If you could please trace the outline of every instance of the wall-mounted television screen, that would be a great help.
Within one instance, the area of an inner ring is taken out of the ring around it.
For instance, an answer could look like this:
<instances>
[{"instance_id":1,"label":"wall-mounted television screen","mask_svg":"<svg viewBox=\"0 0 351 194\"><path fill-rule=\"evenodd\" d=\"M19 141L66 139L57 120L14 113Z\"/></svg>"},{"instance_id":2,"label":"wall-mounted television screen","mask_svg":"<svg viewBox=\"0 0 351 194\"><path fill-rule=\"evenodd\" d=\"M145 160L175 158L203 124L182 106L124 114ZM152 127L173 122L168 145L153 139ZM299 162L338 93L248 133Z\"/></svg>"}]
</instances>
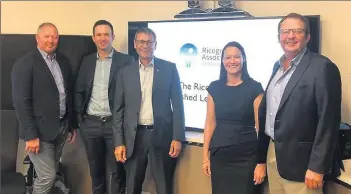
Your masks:
<instances>
[{"instance_id":1,"label":"wall-mounted television screen","mask_svg":"<svg viewBox=\"0 0 351 194\"><path fill-rule=\"evenodd\" d=\"M187 129L203 130L205 122L207 93L206 88L212 81L219 79L222 49L229 41L237 41L243 46L247 55L247 65L250 76L261 83L265 89L271 75L274 63L284 54L278 40L278 24L282 17L257 17L255 18L204 19L161 21L141 21L128 23L128 53L137 59L137 55L133 44L135 33L139 27L149 27L156 33L157 39L157 44L155 56L176 63L180 77L183 95L186 125ZM311 51L319 53L320 49L320 16L305 16L310 20L311 39L307 46Z\"/></svg>"}]
</instances>

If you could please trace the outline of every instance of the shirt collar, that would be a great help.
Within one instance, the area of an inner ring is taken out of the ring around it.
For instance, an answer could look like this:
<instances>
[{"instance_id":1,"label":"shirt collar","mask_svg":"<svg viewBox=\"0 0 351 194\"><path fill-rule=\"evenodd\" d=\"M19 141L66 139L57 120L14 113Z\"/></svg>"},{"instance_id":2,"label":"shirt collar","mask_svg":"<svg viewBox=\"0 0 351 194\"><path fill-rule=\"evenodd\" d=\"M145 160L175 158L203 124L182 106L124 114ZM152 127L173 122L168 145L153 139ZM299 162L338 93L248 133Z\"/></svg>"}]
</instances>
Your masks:
<instances>
[{"instance_id":1,"label":"shirt collar","mask_svg":"<svg viewBox=\"0 0 351 194\"><path fill-rule=\"evenodd\" d=\"M151 61L146 67L150 67L154 65L154 56ZM141 62L139 58L139 68L144 67L145 67Z\"/></svg>"},{"instance_id":2,"label":"shirt collar","mask_svg":"<svg viewBox=\"0 0 351 194\"><path fill-rule=\"evenodd\" d=\"M295 58L291 61L290 66L294 65L297 66L300 62L307 50L307 47L305 47ZM279 63L280 67L282 65L284 60L285 60L285 55L284 55L279 59Z\"/></svg>"},{"instance_id":3,"label":"shirt collar","mask_svg":"<svg viewBox=\"0 0 351 194\"><path fill-rule=\"evenodd\" d=\"M108 56L105 58L112 58L113 57L114 49L112 49ZM99 54L97 51L97 56L96 54L97 59L101 59L99 58Z\"/></svg>"},{"instance_id":4,"label":"shirt collar","mask_svg":"<svg viewBox=\"0 0 351 194\"><path fill-rule=\"evenodd\" d=\"M42 50L38 47L37 48L41 54L44 59L48 59L51 60L56 59L56 53L54 53L52 58L50 58L49 54Z\"/></svg>"}]
</instances>

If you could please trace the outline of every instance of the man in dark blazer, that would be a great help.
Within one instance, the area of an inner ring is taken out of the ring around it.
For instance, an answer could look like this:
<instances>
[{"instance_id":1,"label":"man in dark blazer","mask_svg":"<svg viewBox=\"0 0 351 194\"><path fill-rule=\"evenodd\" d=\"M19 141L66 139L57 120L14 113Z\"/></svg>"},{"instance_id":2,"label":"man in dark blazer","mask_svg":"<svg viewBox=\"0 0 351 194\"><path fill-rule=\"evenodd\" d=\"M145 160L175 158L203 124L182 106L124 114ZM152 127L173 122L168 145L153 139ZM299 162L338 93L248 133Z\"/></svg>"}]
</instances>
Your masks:
<instances>
[{"instance_id":1,"label":"man in dark blazer","mask_svg":"<svg viewBox=\"0 0 351 194\"><path fill-rule=\"evenodd\" d=\"M114 39L114 33L112 24L105 20L98 20L93 27L93 39L97 48L97 53L92 54L84 58L80 67L76 83L75 96L75 107L78 117L80 131L85 147L89 163L92 182L92 186L93 194L104 194L108 192L115 194L125 194L125 171L122 163L116 161L114 154L114 149L112 125L112 113L114 101L115 90L120 90L116 86L116 75L119 67L125 65L134 64L134 59L130 56L118 52L111 46ZM105 157L107 161L109 173L106 177ZM109 180L105 180L107 176ZM108 190L107 186L111 187Z\"/></svg>"},{"instance_id":2,"label":"man in dark blazer","mask_svg":"<svg viewBox=\"0 0 351 194\"><path fill-rule=\"evenodd\" d=\"M134 46L139 56L139 62L131 66L124 67L118 72L115 105L113 115L114 125L115 155L117 160L125 163L127 178L127 188L128 194L140 194L142 190L142 185L144 180L147 164L150 164L151 169L156 185L157 193L164 194L171 194L173 191L173 179L177 158L181 150L183 141L185 141L185 133L184 112L181 87L178 73L175 64L155 57L153 56L156 45L156 35L150 28L141 28L136 33L134 42Z\"/></svg>"},{"instance_id":3,"label":"man in dark blazer","mask_svg":"<svg viewBox=\"0 0 351 194\"><path fill-rule=\"evenodd\" d=\"M339 71L336 65L326 57L309 51L306 46L310 38L309 21L304 17L295 13L291 13L283 18L279 24L279 40L285 55L274 65L274 71L259 109L259 128L258 165L255 173L264 171L266 162L270 189L270 193L279 194L295 193L304 194L322 194L323 177L333 171L335 176L340 174L340 166L336 167L332 164L341 164L340 158L337 158L338 131L341 119L341 80Z\"/></svg>"},{"instance_id":4,"label":"man in dark blazer","mask_svg":"<svg viewBox=\"0 0 351 194\"><path fill-rule=\"evenodd\" d=\"M55 181L57 169L56 166L59 161L62 151L63 146L67 138L70 143L74 142L77 125L75 121L75 115L72 108L73 106L72 102L73 84L71 68L68 58L59 53L55 52L59 39L58 31L54 24L50 23L44 23L39 26L36 37L37 45L37 49L27 54L16 61L12 70L11 78L12 82L12 94L14 107L19 124L19 130L20 138L24 140L26 145L26 150L35 168L38 178L34 181L33 194L44 194L49 193Z\"/></svg>"}]
</instances>

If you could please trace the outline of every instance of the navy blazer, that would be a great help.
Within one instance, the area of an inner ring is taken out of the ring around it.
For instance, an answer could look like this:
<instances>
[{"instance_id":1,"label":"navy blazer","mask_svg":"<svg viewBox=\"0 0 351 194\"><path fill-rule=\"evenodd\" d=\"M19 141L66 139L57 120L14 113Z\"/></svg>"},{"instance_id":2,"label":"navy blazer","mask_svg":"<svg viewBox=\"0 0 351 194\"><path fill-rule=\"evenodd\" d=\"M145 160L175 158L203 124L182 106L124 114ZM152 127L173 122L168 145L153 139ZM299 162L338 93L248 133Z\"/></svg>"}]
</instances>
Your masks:
<instances>
[{"instance_id":1,"label":"navy blazer","mask_svg":"<svg viewBox=\"0 0 351 194\"><path fill-rule=\"evenodd\" d=\"M79 125L82 121L82 116L86 113L92 93L94 77L97 57L97 52L89 55L84 58L80 67L75 86L74 103L75 109L77 116L77 118ZM118 52L114 49L111 66L109 79L108 96L110 108L112 113L114 102L114 96L116 88L116 77L118 69L123 66L131 64L134 64L134 60L131 56Z\"/></svg>"},{"instance_id":2,"label":"navy blazer","mask_svg":"<svg viewBox=\"0 0 351 194\"><path fill-rule=\"evenodd\" d=\"M341 80L340 73L336 65L326 57L307 51L300 62L290 79L285 89L275 118L274 139L277 164L279 174L283 178L292 181L304 182L307 169L323 174L330 174L334 160L338 160L336 163L340 164L340 158L337 158L337 147L339 126L341 121ZM265 93L259 108L259 138L257 158L258 163L266 163L267 152L270 139L265 132L266 110L266 95ZM279 68L279 64L276 62L271 80ZM338 172L335 174L340 174L340 168L336 167Z\"/></svg>"},{"instance_id":3,"label":"navy blazer","mask_svg":"<svg viewBox=\"0 0 351 194\"><path fill-rule=\"evenodd\" d=\"M12 86L12 94L14 107L19 124L19 134L20 138L26 141L34 139L39 137L40 140L49 141L54 139L58 135L60 126L60 108L59 93L53 76L50 70L38 49L27 54L16 61L12 70L11 76ZM76 129L77 125L73 108L73 80L71 67L69 59L60 53L56 53L56 59L60 67L62 73L66 95L66 104L67 116L70 124L69 129Z\"/></svg>"}]
</instances>

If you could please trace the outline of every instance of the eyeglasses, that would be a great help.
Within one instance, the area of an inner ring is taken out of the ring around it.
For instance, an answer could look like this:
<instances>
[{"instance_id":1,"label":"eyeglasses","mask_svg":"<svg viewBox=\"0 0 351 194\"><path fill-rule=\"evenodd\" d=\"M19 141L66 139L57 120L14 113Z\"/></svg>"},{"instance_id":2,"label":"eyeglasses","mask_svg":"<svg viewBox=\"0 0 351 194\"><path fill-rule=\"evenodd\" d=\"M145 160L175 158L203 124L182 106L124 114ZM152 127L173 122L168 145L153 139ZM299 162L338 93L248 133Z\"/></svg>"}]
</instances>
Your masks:
<instances>
[{"instance_id":1,"label":"eyeglasses","mask_svg":"<svg viewBox=\"0 0 351 194\"><path fill-rule=\"evenodd\" d=\"M147 46L151 46L157 41L149 41L139 40L135 40L136 43L140 45L144 45L147 44Z\"/></svg>"},{"instance_id":2,"label":"eyeglasses","mask_svg":"<svg viewBox=\"0 0 351 194\"><path fill-rule=\"evenodd\" d=\"M294 29L281 29L280 28L279 33L283 35L287 35L290 34L291 31L293 34L297 34L299 35L305 32L305 29L301 28L296 28Z\"/></svg>"}]
</instances>

